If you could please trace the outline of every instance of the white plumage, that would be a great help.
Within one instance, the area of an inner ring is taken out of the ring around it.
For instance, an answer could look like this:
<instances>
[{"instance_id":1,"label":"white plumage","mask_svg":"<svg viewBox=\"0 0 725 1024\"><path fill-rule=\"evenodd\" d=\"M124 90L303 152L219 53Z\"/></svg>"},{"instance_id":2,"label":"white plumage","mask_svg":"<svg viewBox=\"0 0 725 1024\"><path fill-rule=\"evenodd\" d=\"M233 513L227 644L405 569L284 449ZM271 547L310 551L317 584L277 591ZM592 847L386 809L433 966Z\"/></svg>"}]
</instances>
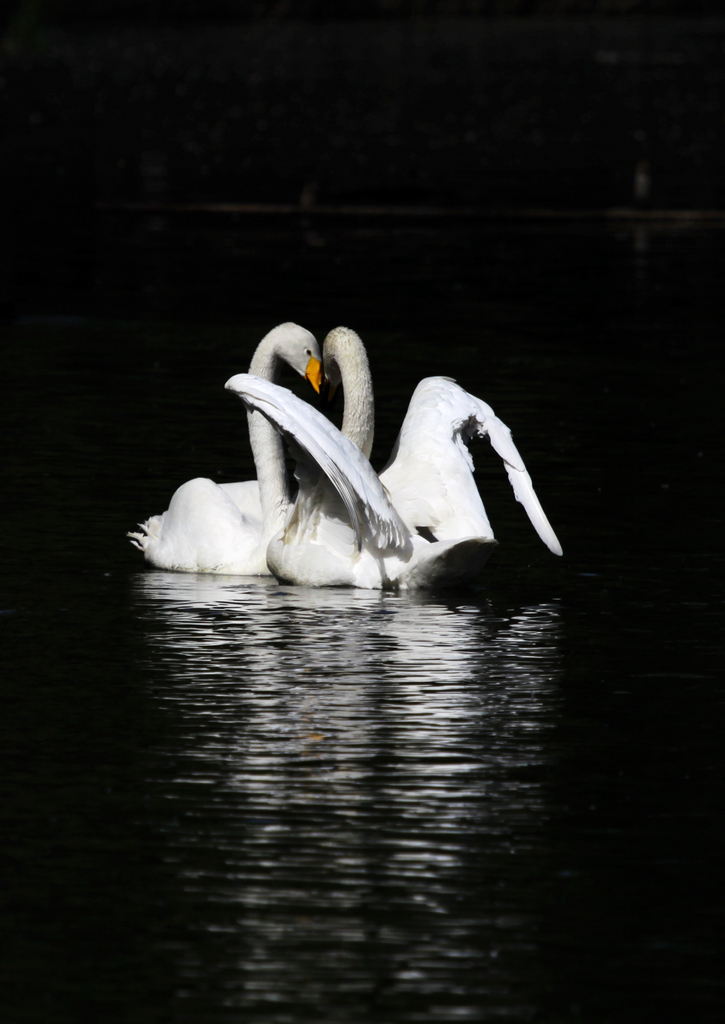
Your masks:
<instances>
[{"instance_id":1,"label":"white plumage","mask_svg":"<svg viewBox=\"0 0 725 1024\"><path fill-rule=\"evenodd\" d=\"M312 586L356 586L368 589L425 587L457 582L479 572L495 543L492 538L478 536L432 543L406 526L368 460L356 445L313 408L297 399L291 392L245 373L232 377L225 386L239 395L249 409L263 413L287 440L297 463L298 494L282 530L271 540L267 550L267 562L275 576L282 581Z\"/></svg>"},{"instance_id":2,"label":"white plumage","mask_svg":"<svg viewBox=\"0 0 725 1024\"><path fill-rule=\"evenodd\" d=\"M488 436L493 448L502 459L517 500L521 503L540 537L553 553L561 555L562 549L534 491L531 479L507 427L486 403L467 392L453 381L443 377L430 377L420 382L415 390L389 462L380 475L395 507L410 529L426 529L438 540L459 538L476 535L493 539L493 533L473 476L473 462L467 443L474 438Z\"/></svg>"},{"instance_id":3,"label":"white plumage","mask_svg":"<svg viewBox=\"0 0 725 1024\"><path fill-rule=\"evenodd\" d=\"M493 533L473 476L473 461L467 444L474 438L488 436L493 447L503 460L517 499L522 503L541 539L555 554L561 554L561 548L534 491L532 483L508 428L485 402L468 393L448 377L432 377L422 380L415 390L389 460L380 477L396 510L412 532L418 532L437 540L454 540L475 536L493 539ZM373 388L367 355L362 341L354 330L339 327L329 333L322 347L325 374L335 386L342 385L345 395L343 430L368 456L372 447L374 420Z\"/></svg>"}]
</instances>

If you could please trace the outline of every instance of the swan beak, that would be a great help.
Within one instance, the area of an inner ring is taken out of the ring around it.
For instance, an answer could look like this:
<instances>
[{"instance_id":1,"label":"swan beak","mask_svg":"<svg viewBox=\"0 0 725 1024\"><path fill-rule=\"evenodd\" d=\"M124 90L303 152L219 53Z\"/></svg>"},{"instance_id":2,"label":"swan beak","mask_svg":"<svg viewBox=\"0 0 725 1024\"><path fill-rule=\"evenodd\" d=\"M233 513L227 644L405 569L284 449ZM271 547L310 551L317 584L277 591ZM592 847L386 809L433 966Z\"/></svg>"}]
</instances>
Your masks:
<instances>
[{"instance_id":1,"label":"swan beak","mask_svg":"<svg viewBox=\"0 0 725 1024\"><path fill-rule=\"evenodd\" d=\"M323 391L319 393L324 398L326 405L331 405L338 388L338 384L334 384L325 376Z\"/></svg>"},{"instance_id":2,"label":"swan beak","mask_svg":"<svg viewBox=\"0 0 725 1024\"><path fill-rule=\"evenodd\" d=\"M304 376L319 395L323 382L322 363L314 357L309 358Z\"/></svg>"}]
</instances>

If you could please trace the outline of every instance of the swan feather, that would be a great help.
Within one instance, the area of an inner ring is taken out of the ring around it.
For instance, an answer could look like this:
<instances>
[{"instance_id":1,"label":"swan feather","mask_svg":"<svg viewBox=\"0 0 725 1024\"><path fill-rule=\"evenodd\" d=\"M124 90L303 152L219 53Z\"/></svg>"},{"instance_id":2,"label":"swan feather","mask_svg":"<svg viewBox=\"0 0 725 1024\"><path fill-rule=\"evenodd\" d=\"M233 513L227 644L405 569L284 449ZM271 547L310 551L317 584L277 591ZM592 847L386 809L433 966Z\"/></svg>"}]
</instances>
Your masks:
<instances>
[{"instance_id":1,"label":"swan feather","mask_svg":"<svg viewBox=\"0 0 725 1024\"><path fill-rule=\"evenodd\" d=\"M416 387L390 459L380 477L390 493L391 500L410 528L429 528L438 539L475 535L494 537L472 473L474 463L467 444L472 438L487 436L493 448L502 459L516 499L521 503L541 539L554 554L562 555L561 546L542 508L522 458L513 441L510 430L487 403L468 393L449 377L426 377Z\"/></svg>"},{"instance_id":2,"label":"swan feather","mask_svg":"<svg viewBox=\"0 0 725 1024\"><path fill-rule=\"evenodd\" d=\"M316 464L338 493L348 514L355 536L357 551L361 551L364 538L380 550L405 545L408 538L408 531L389 499L384 487L360 449L319 413L289 391L249 374L237 374L224 385L238 395L248 409L260 412L286 437L292 448L304 453Z\"/></svg>"}]
</instances>

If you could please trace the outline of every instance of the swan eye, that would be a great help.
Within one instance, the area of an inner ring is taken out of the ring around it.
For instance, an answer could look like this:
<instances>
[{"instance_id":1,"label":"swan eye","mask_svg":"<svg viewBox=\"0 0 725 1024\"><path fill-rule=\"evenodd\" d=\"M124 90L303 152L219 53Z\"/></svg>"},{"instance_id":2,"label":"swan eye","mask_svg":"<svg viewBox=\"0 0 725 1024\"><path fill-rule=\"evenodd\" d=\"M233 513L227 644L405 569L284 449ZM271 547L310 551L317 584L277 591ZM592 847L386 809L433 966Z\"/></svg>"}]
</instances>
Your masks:
<instances>
[{"instance_id":1,"label":"swan eye","mask_svg":"<svg viewBox=\"0 0 725 1024\"><path fill-rule=\"evenodd\" d=\"M305 351L306 355L310 358L312 354L310 349L308 347Z\"/></svg>"}]
</instances>

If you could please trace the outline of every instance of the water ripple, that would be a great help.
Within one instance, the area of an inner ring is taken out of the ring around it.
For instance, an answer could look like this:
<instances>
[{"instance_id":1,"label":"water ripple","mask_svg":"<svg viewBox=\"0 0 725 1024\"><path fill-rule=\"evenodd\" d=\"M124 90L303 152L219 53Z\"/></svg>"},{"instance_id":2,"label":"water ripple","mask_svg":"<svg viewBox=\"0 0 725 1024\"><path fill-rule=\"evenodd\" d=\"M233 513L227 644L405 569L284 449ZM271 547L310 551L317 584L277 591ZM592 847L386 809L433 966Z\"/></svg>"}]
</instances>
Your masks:
<instances>
[{"instance_id":1,"label":"water ripple","mask_svg":"<svg viewBox=\"0 0 725 1024\"><path fill-rule=\"evenodd\" d=\"M214 934L225 950L214 959L226 1005L282 1022L323 1000L352 1020L368 1020L381 993L395 1020L414 1020L440 999L446 1013L465 1016L484 1003L502 1013L528 1015L526 997L509 992L509 974L536 951L536 911L507 916L507 881L532 868L541 853L546 812L541 780L550 756L543 741L557 717L559 624L556 606L535 606L503 619L466 597L284 588L268 581L148 572L135 578L133 600L145 632L150 696L168 716L170 734L157 753L175 764L173 775L150 781L162 790L170 812L159 819L181 899L198 904L199 934ZM192 988L203 969L196 936L180 952Z\"/></svg>"}]
</instances>

